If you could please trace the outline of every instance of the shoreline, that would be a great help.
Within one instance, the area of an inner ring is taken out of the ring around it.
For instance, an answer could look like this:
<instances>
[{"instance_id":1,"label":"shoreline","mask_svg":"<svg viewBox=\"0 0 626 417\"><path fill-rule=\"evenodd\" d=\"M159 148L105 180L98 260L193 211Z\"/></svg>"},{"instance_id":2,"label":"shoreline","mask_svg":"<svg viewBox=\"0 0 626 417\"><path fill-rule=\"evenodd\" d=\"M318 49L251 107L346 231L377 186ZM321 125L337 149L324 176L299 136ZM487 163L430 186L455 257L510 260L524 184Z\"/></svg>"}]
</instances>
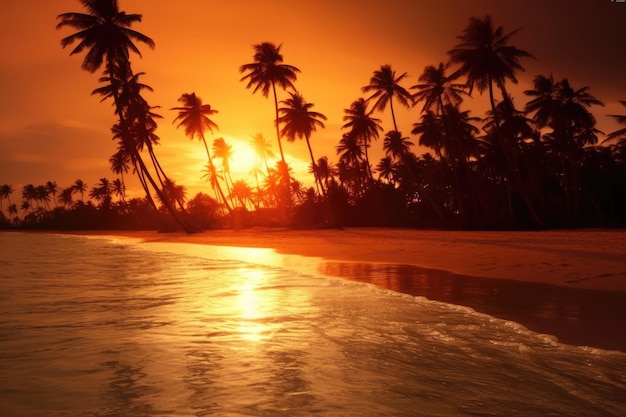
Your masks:
<instances>
[{"instance_id":1,"label":"shoreline","mask_svg":"<svg viewBox=\"0 0 626 417\"><path fill-rule=\"evenodd\" d=\"M217 230L195 234L115 231L71 233L86 235L116 236L135 239L139 242L164 244L181 243L201 246L272 249L276 254L295 255L304 259L293 265L279 265L306 272L372 284L380 288L471 308L478 312L519 323L537 333L553 335L562 343L626 352L626 255L626 231L479 232L433 231L397 229L288 230L288 229ZM247 261L240 253L231 256ZM269 256L265 250L260 256Z\"/></svg>"}]
</instances>

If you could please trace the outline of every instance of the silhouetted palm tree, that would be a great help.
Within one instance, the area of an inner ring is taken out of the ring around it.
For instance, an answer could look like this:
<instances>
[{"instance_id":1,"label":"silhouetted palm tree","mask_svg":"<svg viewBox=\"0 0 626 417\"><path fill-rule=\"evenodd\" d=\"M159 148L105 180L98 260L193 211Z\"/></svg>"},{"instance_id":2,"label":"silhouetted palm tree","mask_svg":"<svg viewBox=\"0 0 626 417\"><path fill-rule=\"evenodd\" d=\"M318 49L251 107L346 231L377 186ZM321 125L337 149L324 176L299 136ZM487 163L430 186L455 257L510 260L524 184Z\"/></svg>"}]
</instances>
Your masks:
<instances>
[{"instance_id":1,"label":"silhouetted palm tree","mask_svg":"<svg viewBox=\"0 0 626 417\"><path fill-rule=\"evenodd\" d=\"M212 155L214 159L219 159L221 162L223 172L225 176L227 188L230 190L228 183L229 180L231 185L233 185L233 181L231 176L230 167L230 162L233 158L233 154L232 145L229 144L221 137L214 139L212 146L213 153Z\"/></svg>"},{"instance_id":2,"label":"silhouetted palm tree","mask_svg":"<svg viewBox=\"0 0 626 417\"><path fill-rule=\"evenodd\" d=\"M493 90L494 83L502 92L503 100L507 100L508 96L505 86L507 80L517 84L516 71L525 71L519 62L520 58L533 57L530 53L509 44L510 38L520 31L518 30L505 34L502 26L494 28L491 16L487 15L484 19L472 17L462 35L458 37L461 42L448 52L451 58L451 62L460 64L459 74L466 75L470 94L475 86L480 93L488 89L492 110L495 110L495 100Z\"/></svg>"},{"instance_id":3,"label":"silhouetted palm tree","mask_svg":"<svg viewBox=\"0 0 626 417\"><path fill-rule=\"evenodd\" d=\"M109 160L113 172L121 176L120 184L121 184L121 193L122 200L125 196L125 190L126 188L124 178L124 174L127 173L130 167L130 155L122 150L118 150Z\"/></svg>"},{"instance_id":4,"label":"silhouetted palm tree","mask_svg":"<svg viewBox=\"0 0 626 417\"><path fill-rule=\"evenodd\" d=\"M343 121L347 122L341 128L349 128L352 135L354 135L356 140L361 141L363 145L366 163L369 176L371 181L373 177L370 165L368 149L372 140L379 138L379 133L383 130L380 119L374 118L371 115L372 111L367 111L367 103L363 98L359 98L352 103L349 109L344 109L344 114Z\"/></svg>"},{"instance_id":5,"label":"silhouetted palm tree","mask_svg":"<svg viewBox=\"0 0 626 417\"><path fill-rule=\"evenodd\" d=\"M617 139L615 146L617 153L622 158L622 163L626 162L626 127L617 130L608 134L604 142L603 143ZM608 115L617 121L621 125L626 125L626 115ZM620 104L626 108L626 101L619 100Z\"/></svg>"},{"instance_id":6,"label":"silhouetted palm tree","mask_svg":"<svg viewBox=\"0 0 626 417\"><path fill-rule=\"evenodd\" d=\"M458 73L466 76L470 95L475 87L481 93L488 89L492 113L497 117L496 104L494 93L494 84L500 89L504 101L511 100L506 90L506 81L517 83L516 72L525 70L519 62L521 58L532 58L531 54L508 43L519 30L505 34L502 26L494 27L491 16L487 15L484 19L473 17L461 36L457 37L462 41L448 52L453 63L457 63L461 65ZM504 150L503 155L509 167L512 181L522 198L530 216L535 224L539 225L543 224L532 202L526 185L520 174L515 169L514 158L506 147L506 141L499 129L500 121L496 119L494 125L494 134Z\"/></svg>"},{"instance_id":7,"label":"silhouetted palm tree","mask_svg":"<svg viewBox=\"0 0 626 417\"><path fill-rule=\"evenodd\" d=\"M72 207L74 203L73 198L74 188L70 186L71 187L65 188L61 191L59 199L61 203L64 207L68 208Z\"/></svg>"},{"instance_id":8,"label":"silhouetted palm tree","mask_svg":"<svg viewBox=\"0 0 626 417\"><path fill-rule=\"evenodd\" d=\"M284 164L285 162L278 122L279 115L278 98L277 99L276 85L280 86L283 90L290 89L294 89L293 83L297 78L297 73L301 71L294 66L283 64L283 57L280 51L281 45L277 46L269 42L264 42L253 46L255 52L253 63L243 65L239 68L241 73L246 73L241 79L241 81L247 81L246 89L254 87L253 93L255 93L260 89L264 97L267 98L271 88L274 98L275 110L276 132L281 158Z\"/></svg>"},{"instance_id":9,"label":"silhouetted palm tree","mask_svg":"<svg viewBox=\"0 0 626 417\"><path fill-rule=\"evenodd\" d=\"M147 104L134 99L140 97L137 90L130 97L122 97L134 78L129 58L131 50L140 56L140 52L134 42L141 42L152 48L154 44L152 39L130 28L132 24L141 21L141 14L129 14L119 11L117 0L79 0L89 13L65 13L58 16L59 22L57 28L69 27L78 29L78 32L62 39L61 43L63 47L76 43L79 44L72 50L71 55L87 50L82 66L86 70L93 73L105 63L107 77L103 77L111 86L110 92L115 104L115 108L119 119L119 130L125 134L124 140L128 142L136 141L137 139L148 140L142 136L136 137L130 136L132 124L140 129L153 127L149 125L142 126L147 120L140 118L140 110L146 116L150 108ZM153 178L145 164L138 149L134 143L127 143L124 148L132 154L132 160L145 191L149 195L146 180L151 184L157 194L162 193L162 189ZM167 210L174 220L187 232L194 232L193 228L181 219L174 207L169 205L168 199L164 198ZM150 144L147 145L156 168L160 169Z\"/></svg>"},{"instance_id":10,"label":"silhouetted palm tree","mask_svg":"<svg viewBox=\"0 0 626 417\"><path fill-rule=\"evenodd\" d=\"M84 201L84 194L87 189L87 185L80 179L77 179L72 187L73 191L81 194L81 201L85 202Z\"/></svg>"},{"instance_id":11,"label":"silhouetted palm tree","mask_svg":"<svg viewBox=\"0 0 626 417\"><path fill-rule=\"evenodd\" d=\"M10 195L13 193L13 189L11 185L5 184L0 187L0 212L2 212L2 204L1 206L2 199L7 199L10 207L11 205Z\"/></svg>"},{"instance_id":12,"label":"silhouetted palm tree","mask_svg":"<svg viewBox=\"0 0 626 417\"><path fill-rule=\"evenodd\" d=\"M273 159L275 156L271 149L271 145L265 138L262 133L258 133L254 135L252 140L250 143L256 154L257 158L260 158L264 165L267 171L269 171L268 159Z\"/></svg>"},{"instance_id":13,"label":"silhouetted palm tree","mask_svg":"<svg viewBox=\"0 0 626 417\"><path fill-rule=\"evenodd\" d=\"M215 169L213 162L204 134L206 131L213 132L213 128L218 129L217 124L208 117L219 112L213 108L208 104L203 104L201 98L194 93L189 94L185 93L178 99L184 106L172 108L172 110L179 111L178 115L173 122L180 121L177 127L183 127L187 136L191 139L197 137L203 142L208 159L209 171L214 173ZM213 181L217 179L214 175L210 175L211 180L211 184L220 195L222 200L229 212L233 211L228 203L218 180L214 182Z\"/></svg>"},{"instance_id":14,"label":"silhouetted palm tree","mask_svg":"<svg viewBox=\"0 0 626 417\"><path fill-rule=\"evenodd\" d=\"M552 76L548 77L540 75L534 79L534 90L526 90L525 94L534 98L526 104L526 112L534 113L533 118L539 130L548 126L552 130L544 134L542 140L559 157L565 195L565 211L569 221L577 221L579 200L579 194L581 190L588 194L588 191L582 189L580 174L580 170L584 156L583 148L589 145L595 145L598 141L598 131L595 127L596 121L589 108L594 105L603 105L603 103L589 93L588 86L577 89L572 88L567 78L555 83Z\"/></svg>"},{"instance_id":15,"label":"silhouetted palm tree","mask_svg":"<svg viewBox=\"0 0 626 417\"><path fill-rule=\"evenodd\" d=\"M62 39L61 43L64 48L75 43L79 43L69 55L73 55L88 50L82 64L82 68L92 73L98 70L102 65L106 56L106 66L110 73L114 73L113 67L117 64L128 64L129 50L141 56L141 54L134 42L141 42L154 49L155 44L152 39L130 28L133 23L141 22L142 18L141 14L129 14L119 11L117 0L79 0L89 13L63 13L58 16L59 21L57 28L68 26L80 31Z\"/></svg>"},{"instance_id":16,"label":"silhouetted palm tree","mask_svg":"<svg viewBox=\"0 0 626 417\"><path fill-rule=\"evenodd\" d=\"M326 194L325 188L318 177L316 163L310 143L310 139L312 132L316 131L318 127L324 128L324 123L321 121L327 119L325 115L311 110L315 105L311 103L307 103L300 93L290 93L290 98L281 102L285 105L279 111L280 117L276 120L283 125L281 133L287 137L288 141L292 142L299 138L304 138L306 142L314 171L314 176L316 181L319 185L323 195Z\"/></svg>"},{"instance_id":17,"label":"silhouetted palm tree","mask_svg":"<svg viewBox=\"0 0 626 417\"><path fill-rule=\"evenodd\" d=\"M390 65L382 65L380 70L376 70L370 80L370 83L362 88L363 93L374 92L367 98L367 102L376 99L372 108L380 111L384 111L388 103L390 107L395 131L398 131L393 104L394 97L402 106L409 108L412 101L411 95L404 87L400 86L400 82L404 80L407 76L406 72L396 77L396 73L392 69Z\"/></svg>"}]
</instances>

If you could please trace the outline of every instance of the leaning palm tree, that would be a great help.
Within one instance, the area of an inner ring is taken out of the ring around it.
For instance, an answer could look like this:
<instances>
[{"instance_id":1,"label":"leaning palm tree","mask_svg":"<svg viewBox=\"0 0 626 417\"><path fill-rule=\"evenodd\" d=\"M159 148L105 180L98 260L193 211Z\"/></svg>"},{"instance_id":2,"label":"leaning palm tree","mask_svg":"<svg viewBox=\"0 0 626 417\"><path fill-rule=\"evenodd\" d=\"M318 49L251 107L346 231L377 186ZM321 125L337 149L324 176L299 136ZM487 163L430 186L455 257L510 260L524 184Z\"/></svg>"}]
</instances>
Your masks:
<instances>
[{"instance_id":1,"label":"leaning palm tree","mask_svg":"<svg viewBox=\"0 0 626 417\"><path fill-rule=\"evenodd\" d=\"M123 99L122 93L133 76L129 57L131 51L141 56L140 52L134 42L140 42L153 48L155 44L152 39L130 28L133 23L140 22L143 17L139 14L128 14L119 10L117 0L80 0L81 4L87 9L88 13L65 13L58 16L59 21L57 28L71 27L79 31L62 39L60 44L64 47L77 43L70 55L87 51L81 67L92 73L96 71L104 64L108 80L112 87L111 93L122 131L127 132L130 125L137 122L129 112L135 103ZM158 195L163 192L150 173L141 156L139 149L135 146L127 146L128 151L132 153L135 170L140 177L147 179ZM167 210L178 225L188 232L194 232L193 228L181 219L176 212L175 208L164 198ZM146 183L142 181L145 191L149 193ZM130 141L130 136L124 139ZM151 157L156 160L151 151Z\"/></svg>"},{"instance_id":2,"label":"leaning palm tree","mask_svg":"<svg viewBox=\"0 0 626 417\"><path fill-rule=\"evenodd\" d=\"M341 128L348 128L355 139L363 144L365 159L370 180L374 180L370 166L368 149L372 140L378 138L382 128L380 119L375 118L371 116L372 110L367 110L367 103L363 98L359 98L352 103L349 109L344 109L344 114L343 121L347 122Z\"/></svg>"},{"instance_id":3,"label":"leaning palm tree","mask_svg":"<svg viewBox=\"0 0 626 417\"><path fill-rule=\"evenodd\" d=\"M290 98L282 102L285 105L279 111L280 116L276 121L284 125L280 133L287 137L288 141L293 142L298 138L305 139L307 144L315 179L324 196L326 194L325 189L320 179L317 174L317 167L310 143L310 139L312 132L316 131L317 127L324 128L323 120L327 120L326 116L320 113L311 110L314 104L306 102L304 98L298 92L290 93Z\"/></svg>"},{"instance_id":4,"label":"leaning palm tree","mask_svg":"<svg viewBox=\"0 0 626 417\"><path fill-rule=\"evenodd\" d=\"M175 107L171 109L179 112L173 122L180 121L177 127L183 127L186 135L192 139L196 137L203 142L208 159L209 169L211 172L215 169L212 157L205 138L205 131L213 132L213 129L218 129L217 124L208 117L217 113L218 111L214 109L208 104L203 104L202 99L194 93L189 94L185 93L178 99L183 105L180 107ZM233 211L229 205L218 181L212 184L220 195L229 212Z\"/></svg>"},{"instance_id":5,"label":"leaning palm tree","mask_svg":"<svg viewBox=\"0 0 626 417\"><path fill-rule=\"evenodd\" d=\"M394 97L401 105L408 108L412 102L412 95L403 87L399 84L408 76L406 72L396 76L396 72L392 70L391 65L382 65L380 70L375 71L367 86L362 87L362 92L366 93L371 92L373 93L367 98L367 102L375 99L373 108L379 111L384 111L389 102L395 132L398 131L393 104Z\"/></svg>"},{"instance_id":6,"label":"leaning palm tree","mask_svg":"<svg viewBox=\"0 0 626 417\"><path fill-rule=\"evenodd\" d=\"M240 73L246 73L241 79L241 81L247 81L246 89L254 87L253 93L255 93L260 89L264 97L268 97L271 88L273 94L275 107L276 121L279 118L278 97L277 99L276 85L278 85L283 89L294 89L293 83L297 78L297 73L301 71L294 66L283 64L283 57L280 51L281 45L277 46L269 42L264 42L253 46L255 52L254 57L254 62L240 66ZM276 133L281 159L286 164L283 151L278 123L276 122Z\"/></svg>"}]
</instances>

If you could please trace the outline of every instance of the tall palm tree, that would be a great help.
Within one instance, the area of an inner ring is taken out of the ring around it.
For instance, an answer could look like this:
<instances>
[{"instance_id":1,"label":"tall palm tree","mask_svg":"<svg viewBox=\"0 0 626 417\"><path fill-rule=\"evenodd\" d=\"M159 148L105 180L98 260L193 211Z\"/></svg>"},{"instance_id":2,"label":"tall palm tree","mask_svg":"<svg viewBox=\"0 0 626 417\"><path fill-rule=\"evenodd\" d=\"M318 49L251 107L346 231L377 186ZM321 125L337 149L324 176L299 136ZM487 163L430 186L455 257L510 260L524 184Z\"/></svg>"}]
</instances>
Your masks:
<instances>
[{"instance_id":1,"label":"tall palm tree","mask_svg":"<svg viewBox=\"0 0 626 417\"><path fill-rule=\"evenodd\" d=\"M253 139L250 143L255 152L256 156L262 161L268 173L269 171L268 159L273 159L275 156L271 149L271 145L265 138L262 133L258 133L253 135Z\"/></svg>"},{"instance_id":2,"label":"tall palm tree","mask_svg":"<svg viewBox=\"0 0 626 417\"><path fill-rule=\"evenodd\" d=\"M221 162L223 172L227 181L226 180L227 189L230 189L228 185L229 180L232 187L233 181L231 176L230 167L230 163L233 159L233 152L232 145L229 144L221 137L214 139L212 146L213 154L213 159L219 159Z\"/></svg>"},{"instance_id":3,"label":"tall palm tree","mask_svg":"<svg viewBox=\"0 0 626 417\"><path fill-rule=\"evenodd\" d=\"M401 105L408 108L412 102L412 96L400 83L408 76L406 72L396 76L396 72L392 70L391 65L382 65L380 70L376 70L370 80L370 83L366 86L362 87L362 92L366 93L373 92L367 99L367 102L376 99L372 108L383 112L389 103L395 131L398 131L393 104L394 97Z\"/></svg>"},{"instance_id":4,"label":"tall palm tree","mask_svg":"<svg viewBox=\"0 0 626 417\"><path fill-rule=\"evenodd\" d=\"M74 191L73 187L69 186L71 187L65 188L61 191L59 199L62 205L67 208L71 207L74 204L73 199L73 195Z\"/></svg>"},{"instance_id":5,"label":"tall palm tree","mask_svg":"<svg viewBox=\"0 0 626 417\"><path fill-rule=\"evenodd\" d=\"M500 89L504 100L508 99L505 84L507 80L517 84L516 72L525 70L518 60L527 57L533 57L530 53L508 44L511 39L520 29L505 34L502 26L494 27L491 16L487 15L484 19L472 17L467 27L459 38L461 42L448 52L452 62L460 64L459 74L466 75L470 95L476 86L480 94L488 89L492 110L495 111L494 84Z\"/></svg>"},{"instance_id":6,"label":"tall palm tree","mask_svg":"<svg viewBox=\"0 0 626 417\"><path fill-rule=\"evenodd\" d=\"M357 140L362 142L364 150L365 159L367 164L367 168L370 180L374 180L370 166L368 149L372 140L378 138L380 133L383 129L381 125L381 120L371 116L373 109L369 112L367 108L367 103L362 97L352 102L350 108L344 110L344 116L342 120L346 122L341 129L349 128L351 133Z\"/></svg>"},{"instance_id":7,"label":"tall palm tree","mask_svg":"<svg viewBox=\"0 0 626 417\"><path fill-rule=\"evenodd\" d=\"M108 160L111 165L111 170L116 174L121 176L120 182L121 188L121 198L123 199L125 196L125 192L126 188L124 178L124 174L127 173L130 167L130 155L122 149L117 152Z\"/></svg>"},{"instance_id":8,"label":"tall palm tree","mask_svg":"<svg viewBox=\"0 0 626 417\"><path fill-rule=\"evenodd\" d=\"M456 63L461 65L458 73L466 76L470 95L475 87L481 93L488 90L492 114L497 116L496 103L494 95L494 85L498 87L502 94L503 101L509 101L510 97L506 90L506 81L517 83L516 72L525 70L520 63L520 58L533 58L531 54L514 46L509 44L511 39L519 30L505 34L502 26L494 27L491 16L487 15L484 19L472 17L463 34L458 37L461 42L448 52L452 63ZM503 155L509 168L513 184L520 194L531 218L536 225L542 225L543 221L538 214L531 200L527 186L520 174L515 168L515 162L510 150L506 148L506 140L500 131L500 120L495 119L494 128L494 134L503 150Z\"/></svg>"},{"instance_id":9,"label":"tall palm tree","mask_svg":"<svg viewBox=\"0 0 626 417\"><path fill-rule=\"evenodd\" d=\"M143 16L139 14L127 14L119 10L117 0L79 0L89 13L64 13L59 15L57 29L68 26L80 31L62 39L61 43L64 48L72 44L77 43L76 47L71 51L70 55L81 53L86 48L87 52L82 64L82 68L93 73L101 67L106 57L106 65L111 74L116 64L128 65L129 50L141 56L140 52L134 42L141 42L154 49L155 44L152 39L130 28L134 23L141 22Z\"/></svg>"},{"instance_id":10,"label":"tall palm tree","mask_svg":"<svg viewBox=\"0 0 626 417\"><path fill-rule=\"evenodd\" d=\"M2 199L7 199L10 207L11 205L10 195L13 193L13 189L11 185L5 184L0 187L0 212L2 211L1 204Z\"/></svg>"},{"instance_id":11,"label":"tall palm tree","mask_svg":"<svg viewBox=\"0 0 626 417\"><path fill-rule=\"evenodd\" d=\"M327 120L326 116L318 112L312 111L314 104L306 102L304 98L298 92L290 93L290 97L281 103L285 105L279 111L280 116L276 121L284 125L280 133L287 137L288 141L292 142L299 138L306 141L316 182L318 183L323 195L326 194L325 188L317 175L317 167L310 143L310 139L312 132L316 131L318 127L324 128L323 120Z\"/></svg>"},{"instance_id":12,"label":"tall palm tree","mask_svg":"<svg viewBox=\"0 0 626 417\"><path fill-rule=\"evenodd\" d=\"M218 111L214 109L208 104L203 104L202 99L194 93L188 94L184 92L178 100L184 105L171 109L178 111L178 115L173 122L180 121L176 127L183 127L186 135L192 139L196 137L203 142L208 160L209 169L211 172L215 170L214 163L205 138L205 131L213 132L213 128L218 129L217 124L208 117L217 113ZM221 198L230 213L233 210L228 203L219 182L210 182L219 193Z\"/></svg>"},{"instance_id":13,"label":"tall palm tree","mask_svg":"<svg viewBox=\"0 0 626 417\"><path fill-rule=\"evenodd\" d=\"M265 98L267 98L271 89L274 98L275 110L275 120L279 119L279 102L277 97L276 86L280 86L283 90L290 89L294 89L293 83L297 78L297 73L301 71L297 67L283 63L283 57L280 51L281 45L277 46L269 42L262 43L253 45L254 50L253 63L245 64L240 67L240 73L246 73L240 81L247 81L246 88L253 88L253 94L260 90ZM285 163L278 122L276 122L276 133L281 159Z\"/></svg>"},{"instance_id":14,"label":"tall palm tree","mask_svg":"<svg viewBox=\"0 0 626 417\"><path fill-rule=\"evenodd\" d=\"M59 191L59 188L56 182L52 181L48 181L45 185L46 190L50 195L51 193L53 201L55 205L56 208L58 206L56 196Z\"/></svg>"},{"instance_id":15,"label":"tall palm tree","mask_svg":"<svg viewBox=\"0 0 626 417\"><path fill-rule=\"evenodd\" d=\"M155 44L152 39L130 28L133 23L140 22L143 17L139 14L128 14L119 10L117 0L80 0L81 4L87 9L88 13L65 13L58 16L59 21L57 28L71 27L79 31L61 40L62 48L77 43L70 55L76 54L86 50L86 54L82 64L82 68L92 73L98 70L104 63L108 80L112 87L111 92L122 131L127 133L131 124L137 122L129 112L137 102L132 102L124 99L121 95L128 83L133 77L130 61L130 51L142 56L134 42L140 42L153 48ZM148 196L147 180L158 195L162 190L151 175L141 156L139 149L129 145L126 149L133 154L132 162L136 164L136 171ZM195 230L179 217L174 207L169 205L167 199L163 198L166 202L166 208L174 220L185 230L190 233ZM151 158L156 162L156 158L150 149ZM124 139L130 141L130 136Z\"/></svg>"},{"instance_id":16,"label":"tall palm tree","mask_svg":"<svg viewBox=\"0 0 626 417\"><path fill-rule=\"evenodd\" d=\"M570 221L576 221L578 212L579 192L583 188L580 176L580 170L584 156L584 147L597 144L599 131L595 127L596 121L589 108L595 105L603 106L602 102L589 93L589 87L583 87L575 90L570 84L567 78L555 83L552 76L548 77L540 75L533 80L535 89L525 91L526 95L534 98L526 104L526 113L533 113L533 117L538 129L549 127L551 131L543 135L542 139L559 158L565 196L565 209Z\"/></svg>"},{"instance_id":17,"label":"tall palm tree","mask_svg":"<svg viewBox=\"0 0 626 417\"><path fill-rule=\"evenodd\" d=\"M73 191L81 194L81 201L85 202L84 201L84 193L86 192L87 188L87 184L84 183L81 179L77 179L74 183L72 187Z\"/></svg>"}]
</instances>

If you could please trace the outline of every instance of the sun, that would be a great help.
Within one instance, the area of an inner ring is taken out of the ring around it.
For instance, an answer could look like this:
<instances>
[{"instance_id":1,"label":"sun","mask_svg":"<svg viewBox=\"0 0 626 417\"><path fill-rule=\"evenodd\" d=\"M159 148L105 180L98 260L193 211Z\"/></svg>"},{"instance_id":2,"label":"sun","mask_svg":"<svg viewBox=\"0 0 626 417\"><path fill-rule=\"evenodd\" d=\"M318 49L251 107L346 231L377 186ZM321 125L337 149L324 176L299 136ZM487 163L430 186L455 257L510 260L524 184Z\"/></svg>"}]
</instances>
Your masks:
<instances>
[{"instance_id":1,"label":"sun","mask_svg":"<svg viewBox=\"0 0 626 417\"><path fill-rule=\"evenodd\" d=\"M225 141L232 146L232 158L229 162L231 174L234 180L240 179L247 180L253 176L252 172L255 167L260 168L262 163L261 160L249 142L232 136L223 136Z\"/></svg>"}]
</instances>

